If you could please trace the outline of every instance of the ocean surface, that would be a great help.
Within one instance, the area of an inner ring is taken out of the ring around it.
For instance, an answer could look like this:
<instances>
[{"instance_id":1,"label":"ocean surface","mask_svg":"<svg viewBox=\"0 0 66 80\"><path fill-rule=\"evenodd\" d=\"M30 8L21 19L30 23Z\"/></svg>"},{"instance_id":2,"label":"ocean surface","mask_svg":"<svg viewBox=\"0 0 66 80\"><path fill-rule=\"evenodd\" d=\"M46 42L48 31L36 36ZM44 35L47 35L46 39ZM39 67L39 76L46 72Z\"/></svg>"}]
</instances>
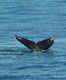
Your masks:
<instances>
[{"instance_id":1,"label":"ocean surface","mask_svg":"<svg viewBox=\"0 0 66 80\"><path fill-rule=\"evenodd\" d=\"M0 80L66 80L66 0L0 0ZM43 53L41 52L29 52L29 49L28 49L23 45L17 41L14 37L14 34L16 34L23 37L27 38L36 42L40 40L42 40L51 37L52 35L55 39L53 46L47 51Z\"/></svg>"}]
</instances>

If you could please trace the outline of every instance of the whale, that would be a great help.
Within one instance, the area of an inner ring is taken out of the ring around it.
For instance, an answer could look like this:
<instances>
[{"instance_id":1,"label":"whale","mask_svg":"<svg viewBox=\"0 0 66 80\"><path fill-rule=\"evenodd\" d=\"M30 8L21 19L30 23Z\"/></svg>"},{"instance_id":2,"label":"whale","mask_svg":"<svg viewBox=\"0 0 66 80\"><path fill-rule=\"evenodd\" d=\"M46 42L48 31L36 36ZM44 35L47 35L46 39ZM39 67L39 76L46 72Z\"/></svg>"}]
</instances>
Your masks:
<instances>
[{"instance_id":1,"label":"whale","mask_svg":"<svg viewBox=\"0 0 66 80\"><path fill-rule=\"evenodd\" d=\"M47 50L53 45L54 41L54 37L50 37L46 39L44 39L40 41L36 42L32 40L30 40L26 38L19 36L15 34L14 36L16 39L17 40L24 45L29 49L32 51L38 51Z\"/></svg>"}]
</instances>

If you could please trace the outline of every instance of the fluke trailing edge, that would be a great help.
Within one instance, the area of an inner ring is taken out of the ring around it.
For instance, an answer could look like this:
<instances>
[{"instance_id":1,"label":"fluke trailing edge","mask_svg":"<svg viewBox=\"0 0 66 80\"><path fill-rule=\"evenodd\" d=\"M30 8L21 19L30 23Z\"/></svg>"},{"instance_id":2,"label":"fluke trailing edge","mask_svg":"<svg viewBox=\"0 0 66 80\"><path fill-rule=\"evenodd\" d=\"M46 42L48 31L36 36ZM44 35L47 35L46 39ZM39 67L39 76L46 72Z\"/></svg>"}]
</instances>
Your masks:
<instances>
[{"instance_id":1,"label":"fluke trailing edge","mask_svg":"<svg viewBox=\"0 0 66 80\"><path fill-rule=\"evenodd\" d=\"M49 38L41 41L38 41L36 44L35 42L22 37L18 36L19 35L14 35L15 38L20 42L30 49L33 50L41 50L39 51L44 50L46 50L51 47L54 42L54 38L52 37Z\"/></svg>"}]
</instances>

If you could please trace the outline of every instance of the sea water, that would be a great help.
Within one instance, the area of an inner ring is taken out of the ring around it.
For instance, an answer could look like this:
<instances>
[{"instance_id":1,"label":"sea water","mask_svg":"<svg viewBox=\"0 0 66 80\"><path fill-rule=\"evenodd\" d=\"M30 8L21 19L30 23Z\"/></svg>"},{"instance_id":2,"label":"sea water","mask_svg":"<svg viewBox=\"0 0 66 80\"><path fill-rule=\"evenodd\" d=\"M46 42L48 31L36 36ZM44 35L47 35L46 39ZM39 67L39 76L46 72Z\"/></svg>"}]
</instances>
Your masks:
<instances>
[{"instance_id":1,"label":"sea water","mask_svg":"<svg viewBox=\"0 0 66 80\"><path fill-rule=\"evenodd\" d=\"M0 0L0 80L66 80L66 1L64 0ZM42 52L31 52L23 45L16 40L13 35L16 34L18 35L34 41L37 42L40 40L42 40L50 37L54 37L55 39L53 46L48 50L50 51Z\"/></svg>"}]
</instances>

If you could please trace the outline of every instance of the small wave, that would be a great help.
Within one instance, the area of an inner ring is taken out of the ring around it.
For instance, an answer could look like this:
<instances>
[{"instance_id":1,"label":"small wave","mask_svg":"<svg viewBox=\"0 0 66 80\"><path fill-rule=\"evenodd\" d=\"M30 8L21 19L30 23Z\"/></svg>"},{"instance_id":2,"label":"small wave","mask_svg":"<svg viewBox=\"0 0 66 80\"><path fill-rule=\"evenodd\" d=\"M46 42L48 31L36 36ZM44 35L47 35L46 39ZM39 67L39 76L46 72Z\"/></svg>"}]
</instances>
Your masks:
<instances>
[{"instance_id":1,"label":"small wave","mask_svg":"<svg viewBox=\"0 0 66 80\"><path fill-rule=\"evenodd\" d=\"M44 66L42 65L30 65L32 66L27 66L16 68L16 70L22 70L27 69L30 68L28 69L33 68L44 68Z\"/></svg>"},{"instance_id":2,"label":"small wave","mask_svg":"<svg viewBox=\"0 0 66 80\"><path fill-rule=\"evenodd\" d=\"M55 53L57 52L53 50L49 50L37 51L25 50L12 50L8 49L10 50L0 50L0 54L20 54L33 53L51 53L49 54L53 53Z\"/></svg>"},{"instance_id":3,"label":"small wave","mask_svg":"<svg viewBox=\"0 0 66 80\"><path fill-rule=\"evenodd\" d=\"M0 54L18 54L29 53L31 51L25 50L0 50Z\"/></svg>"}]
</instances>

